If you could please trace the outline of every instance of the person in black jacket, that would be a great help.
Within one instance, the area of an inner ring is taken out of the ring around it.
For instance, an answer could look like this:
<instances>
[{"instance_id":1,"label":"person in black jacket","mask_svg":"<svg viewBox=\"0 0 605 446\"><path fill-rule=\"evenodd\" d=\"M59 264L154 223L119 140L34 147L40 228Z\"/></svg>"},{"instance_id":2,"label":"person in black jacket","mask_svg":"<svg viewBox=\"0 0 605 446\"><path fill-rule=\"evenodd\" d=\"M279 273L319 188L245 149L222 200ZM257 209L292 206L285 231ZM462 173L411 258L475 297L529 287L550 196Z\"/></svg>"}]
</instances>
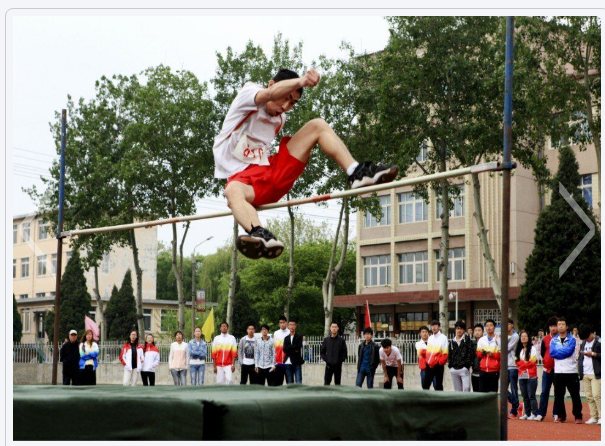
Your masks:
<instances>
[{"instance_id":1,"label":"person in black jacket","mask_svg":"<svg viewBox=\"0 0 605 446\"><path fill-rule=\"evenodd\" d=\"M374 375L380 362L379 351L379 347L373 340L373 331L370 327L364 328L364 340L360 342L358 349L357 372L356 387L362 387L364 379L366 379L368 389L373 388Z\"/></svg>"},{"instance_id":2,"label":"person in black jacket","mask_svg":"<svg viewBox=\"0 0 605 446\"><path fill-rule=\"evenodd\" d=\"M69 334L69 340L62 345L60 351L60 361L63 365L63 385L79 385L79 363L80 359L79 346L79 342L77 338L77 330L71 330Z\"/></svg>"},{"instance_id":3,"label":"person in black jacket","mask_svg":"<svg viewBox=\"0 0 605 446\"><path fill-rule=\"evenodd\" d=\"M472 341L468 336L466 332L466 324L462 321L455 322L455 330L456 334L454 338L449 341L448 367L449 367L455 391L470 392L471 390L470 369L473 365L476 356Z\"/></svg>"},{"instance_id":4,"label":"person in black jacket","mask_svg":"<svg viewBox=\"0 0 605 446\"><path fill-rule=\"evenodd\" d=\"M297 323L294 319L291 318L288 324L289 331L290 331L289 335L285 337L283 350L284 352L284 360L287 384L295 383L302 384L302 364L305 362L302 356L303 344L303 339L302 335L296 333Z\"/></svg>"},{"instance_id":5,"label":"person in black jacket","mask_svg":"<svg viewBox=\"0 0 605 446\"><path fill-rule=\"evenodd\" d=\"M473 392L481 392L480 383L480 375L481 371L480 366L480 358L476 354L477 346L478 342L483 336L484 331L482 324L475 324L473 332L474 336L472 340L473 358L473 364L472 369L471 380L472 388Z\"/></svg>"},{"instance_id":6,"label":"person in black jacket","mask_svg":"<svg viewBox=\"0 0 605 446\"><path fill-rule=\"evenodd\" d=\"M591 327L587 325L579 327L579 336L582 341L579 352L578 367L579 378L583 385L585 394L588 402L591 417L585 424L601 424L601 387L600 383L601 375L601 346L600 337L596 336Z\"/></svg>"},{"instance_id":7,"label":"person in black jacket","mask_svg":"<svg viewBox=\"0 0 605 446\"><path fill-rule=\"evenodd\" d=\"M332 376L334 376L335 385L341 385L342 364L343 364L347 357L347 348L345 340L339 335L339 324L334 321L331 323L330 330L331 336L324 338L320 351L321 358L325 363L324 385L329 386L332 380Z\"/></svg>"}]
</instances>

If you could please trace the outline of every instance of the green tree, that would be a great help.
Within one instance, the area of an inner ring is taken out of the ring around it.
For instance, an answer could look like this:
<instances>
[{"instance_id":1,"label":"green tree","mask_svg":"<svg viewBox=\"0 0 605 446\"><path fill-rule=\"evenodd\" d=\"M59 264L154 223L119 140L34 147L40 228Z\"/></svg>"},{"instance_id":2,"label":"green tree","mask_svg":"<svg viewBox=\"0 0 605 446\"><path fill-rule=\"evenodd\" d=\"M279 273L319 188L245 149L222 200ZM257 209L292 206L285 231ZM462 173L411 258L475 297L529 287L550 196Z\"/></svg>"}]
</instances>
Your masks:
<instances>
[{"instance_id":1,"label":"green tree","mask_svg":"<svg viewBox=\"0 0 605 446\"><path fill-rule=\"evenodd\" d=\"M241 282L239 277L236 278L235 295L233 301L233 311L232 320L230 326L230 333L238 338L245 336L248 325L254 325L258 333L260 331L259 322L259 316L249 297L246 292L241 290ZM223 300L222 307L219 314L227 314L227 300Z\"/></svg>"},{"instance_id":2,"label":"green tree","mask_svg":"<svg viewBox=\"0 0 605 446\"><path fill-rule=\"evenodd\" d=\"M172 255L171 250L160 243L157 259L156 288L156 298L162 300L178 300L177 282L173 272ZM179 254L177 261L179 265L182 263L183 275L183 290L185 295L190 299L191 281L191 259L187 257L181 259ZM199 283L199 278L196 278L196 283Z\"/></svg>"},{"instance_id":3,"label":"green tree","mask_svg":"<svg viewBox=\"0 0 605 446\"><path fill-rule=\"evenodd\" d=\"M569 147L563 146L559 153L559 169L552 185L552 202L539 215L535 231L534 248L527 261L525 270L526 276L517 305L517 311L520 326L533 332L543 327L550 316L565 316L571 325L577 326L588 323L599 333L601 328L600 233L598 225L594 236L563 275L559 278L559 268L587 233L587 227L559 192L559 184L563 185L582 209L596 225L595 218L585 202L579 189L580 177L574 153Z\"/></svg>"},{"instance_id":4,"label":"green tree","mask_svg":"<svg viewBox=\"0 0 605 446\"><path fill-rule=\"evenodd\" d=\"M135 301L134 292L132 284L132 275L129 268L125 275L121 286L119 290L114 286L106 311L108 327L108 338L114 340L126 340L133 329L137 329L137 322ZM141 337L144 332L139 334Z\"/></svg>"},{"instance_id":5,"label":"green tree","mask_svg":"<svg viewBox=\"0 0 605 446\"><path fill-rule=\"evenodd\" d=\"M22 337L22 332L23 326L21 316L17 308L17 302L13 293L13 342L20 342Z\"/></svg>"},{"instance_id":6,"label":"green tree","mask_svg":"<svg viewBox=\"0 0 605 446\"><path fill-rule=\"evenodd\" d=\"M85 316L88 316L92 310L91 297L88 291L86 280L78 251L74 251L67 265L61 280L61 294L59 324L59 336L62 340L72 328L78 332L79 336L83 335L85 326ZM54 338L54 312L48 312L45 320L46 324L46 332L51 343ZM52 316L52 324L50 320Z\"/></svg>"}]
</instances>

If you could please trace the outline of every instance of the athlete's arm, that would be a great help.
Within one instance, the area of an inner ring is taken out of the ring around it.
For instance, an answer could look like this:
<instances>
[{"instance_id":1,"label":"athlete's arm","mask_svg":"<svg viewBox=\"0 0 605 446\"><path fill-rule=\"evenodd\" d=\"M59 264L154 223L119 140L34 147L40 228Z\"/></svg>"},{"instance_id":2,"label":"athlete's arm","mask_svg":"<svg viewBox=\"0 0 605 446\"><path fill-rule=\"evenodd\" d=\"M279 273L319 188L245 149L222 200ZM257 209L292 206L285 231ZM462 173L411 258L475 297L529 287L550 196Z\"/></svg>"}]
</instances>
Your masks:
<instances>
[{"instance_id":1,"label":"athlete's arm","mask_svg":"<svg viewBox=\"0 0 605 446\"><path fill-rule=\"evenodd\" d=\"M258 91L255 97L255 101L256 105L263 105L270 101L275 101L280 100L288 96L292 92L302 88L316 86L319 81L320 77L316 70L311 69L303 77L299 78L280 81L267 88Z\"/></svg>"}]
</instances>

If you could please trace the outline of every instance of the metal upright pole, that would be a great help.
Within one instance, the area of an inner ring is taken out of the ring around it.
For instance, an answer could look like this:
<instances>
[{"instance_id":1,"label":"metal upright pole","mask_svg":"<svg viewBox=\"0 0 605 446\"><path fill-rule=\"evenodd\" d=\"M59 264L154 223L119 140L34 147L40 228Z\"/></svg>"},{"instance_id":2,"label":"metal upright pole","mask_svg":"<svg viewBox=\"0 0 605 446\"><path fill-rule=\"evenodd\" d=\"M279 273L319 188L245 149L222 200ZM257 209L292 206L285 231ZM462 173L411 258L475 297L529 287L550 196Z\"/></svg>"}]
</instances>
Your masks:
<instances>
[{"instance_id":1,"label":"metal upright pole","mask_svg":"<svg viewBox=\"0 0 605 446\"><path fill-rule=\"evenodd\" d=\"M61 286L62 264L62 243L64 196L65 164L66 128L66 109L62 109L61 134L61 146L60 169L59 196L59 205L58 224L56 233L57 237L57 257L56 280L56 286L54 306L54 322L53 345L53 357L52 380L52 385L57 385L57 378L59 354L59 332L60 310Z\"/></svg>"},{"instance_id":2,"label":"metal upright pole","mask_svg":"<svg viewBox=\"0 0 605 446\"><path fill-rule=\"evenodd\" d=\"M195 275L196 263L195 256L195 252L192 252L191 262L192 276L192 286L191 290L192 308L192 314L191 318L192 324L192 335L191 339L195 338L194 337L195 327L195 317L197 309L196 308Z\"/></svg>"},{"instance_id":3,"label":"metal upright pole","mask_svg":"<svg viewBox=\"0 0 605 446\"><path fill-rule=\"evenodd\" d=\"M501 270L502 289L501 304L501 342L500 395L500 437L502 441L507 441L508 400L507 396L508 390L508 325L509 303L509 277L510 221L511 180L512 114L513 75L514 25L514 16L506 19L506 46L505 79L504 120L503 165L503 193L502 216L502 247Z\"/></svg>"}]
</instances>

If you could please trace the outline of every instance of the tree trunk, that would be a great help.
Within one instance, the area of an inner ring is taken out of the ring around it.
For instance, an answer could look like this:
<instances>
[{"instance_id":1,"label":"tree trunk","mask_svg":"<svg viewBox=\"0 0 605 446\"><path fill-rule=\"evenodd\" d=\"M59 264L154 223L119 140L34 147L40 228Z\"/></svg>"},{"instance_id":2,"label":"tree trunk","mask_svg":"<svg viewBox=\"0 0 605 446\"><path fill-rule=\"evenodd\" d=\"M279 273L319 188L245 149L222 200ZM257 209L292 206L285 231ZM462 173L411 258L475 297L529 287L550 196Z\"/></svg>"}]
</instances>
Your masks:
<instances>
[{"instance_id":1,"label":"tree trunk","mask_svg":"<svg viewBox=\"0 0 605 446\"><path fill-rule=\"evenodd\" d=\"M183 286L183 282L182 267L180 271L177 262L177 243L178 239L177 232L176 223L172 223L172 230L173 236L171 244L172 244L172 269L176 282L177 287L178 305L179 303L177 316L178 324L178 330L184 331L185 313L185 304Z\"/></svg>"},{"instance_id":2,"label":"tree trunk","mask_svg":"<svg viewBox=\"0 0 605 446\"><path fill-rule=\"evenodd\" d=\"M290 238L289 261L289 278L288 285L286 291L286 299L284 307L284 315L288 321L289 319L289 308L292 296L295 278L294 261L295 237L295 216L292 208L289 206L287 207L290 220ZM290 199L289 193L287 199Z\"/></svg>"},{"instance_id":3,"label":"tree trunk","mask_svg":"<svg viewBox=\"0 0 605 446\"><path fill-rule=\"evenodd\" d=\"M439 187L441 192L442 206L443 212L441 216L442 223L441 224L440 260L438 263L438 269L441 275L439 282L439 319L443 334L447 335L449 331L448 304L448 278L447 278L449 247L449 184L447 180L442 180ZM443 158L441 171L445 171L445 159Z\"/></svg>"},{"instance_id":4,"label":"tree trunk","mask_svg":"<svg viewBox=\"0 0 605 446\"><path fill-rule=\"evenodd\" d=\"M137 328L140 336L145 336L145 331L142 300L142 280L143 272L140 266L138 249L136 241L135 229L130 229L130 243L132 248L136 279L137 279L136 296L135 302L136 308Z\"/></svg>"},{"instance_id":5,"label":"tree trunk","mask_svg":"<svg viewBox=\"0 0 605 446\"><path fill-rule=\"evenodd\" d=\"M501 310L501 283L496 269L495 262L492 256L487 236L488 231L485 227L482 212L480 189L481 189L479 176L476 172L471 174L474 192L473 196L475 211L473 214L479 230L478 235L483 253L483 256L494 294L499 307Z\"/></svg>"},{"instance_id":6,"label":"tree trunk","mask_svg":"<svg viewBox=\"0 0 605 446\"><path fill-rule=\"evenodd\" d=\"M238 223L234 218L233 235L233 242L231 264L231 271L229 292L227 304L227 309L226 320L230 327L232 326L233 306L233 302L235 293L237 272L237 266L238 252L236 246L236 241L238 234Z\"/></svg>"},{"instance_id":7,"label":"tree trunk","mask_svg":"<svg viewBox=\"0 0 605 446\"><path fill-rule=\"evenodd\" d=\"M94 266L94 275L95 285L94 290L95 298L97 303L96 312L96 322L99 327L100 331L100 338L101 344L105 342L107 338L107 331L106 324L104 318L104 313L102 301L99 289L99 283L98 266Z\"/></svg>"},{"instance_id":8,"label":"tree trunk","mask_svg":"<svg viewBox=\"0 0 605 446\"><path fill-rule=\"evenodd\" d=\"M349 216L348 202L345 197L342 204L336 232L333 245L327 274L322 283L322 292L324 308L324 336L329 336L333 313L333 302L336 284L338 276L344 265L348 246ZM345 216L345 221L343 231L343 238L340 257L337 266L334 265L340 232L340 228L343 217L343 212Z\"/></svg>"}]
</instances>

